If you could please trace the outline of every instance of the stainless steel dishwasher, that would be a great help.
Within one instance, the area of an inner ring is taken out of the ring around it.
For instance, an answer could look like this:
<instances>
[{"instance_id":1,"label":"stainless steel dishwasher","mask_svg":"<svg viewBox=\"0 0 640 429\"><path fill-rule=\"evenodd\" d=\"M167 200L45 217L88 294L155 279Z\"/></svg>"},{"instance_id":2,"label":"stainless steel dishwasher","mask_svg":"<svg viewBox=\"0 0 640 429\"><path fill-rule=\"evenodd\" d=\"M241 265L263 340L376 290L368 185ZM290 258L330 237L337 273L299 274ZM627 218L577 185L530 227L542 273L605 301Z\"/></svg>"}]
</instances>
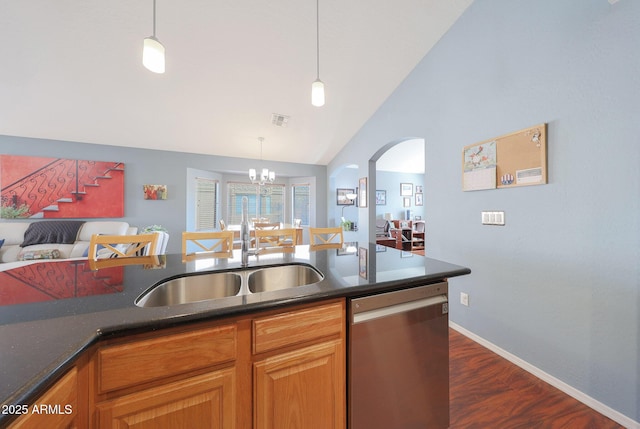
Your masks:
<instances>
[{"instance_id":1,"label":"stainless steel dishwasher","mask_svg":"<svg viewBox=\"0 0 640 429\"><path fill-rule=\"evenodd\" d=\"M348 389L349 429L402 429L447 428L449 424L449 357L448 334L448 282L434 284L358 298L351 299L349 307L349 378Z\"/></svg>"}]
</instances>

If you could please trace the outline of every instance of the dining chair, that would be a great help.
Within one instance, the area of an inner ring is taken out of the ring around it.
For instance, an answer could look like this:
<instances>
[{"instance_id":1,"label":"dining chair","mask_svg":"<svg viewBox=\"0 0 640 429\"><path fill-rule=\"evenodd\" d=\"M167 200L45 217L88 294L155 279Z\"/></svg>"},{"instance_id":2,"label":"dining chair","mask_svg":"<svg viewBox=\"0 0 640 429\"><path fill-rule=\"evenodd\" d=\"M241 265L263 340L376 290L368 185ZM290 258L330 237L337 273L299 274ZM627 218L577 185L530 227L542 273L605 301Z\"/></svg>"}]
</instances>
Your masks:
<instances>
[{"instance_id":1,"label":"dining chair","mask_svg":"<svg viewBox=\"0 0 640 429\"><path fill-rule=\"evenodd\" d=\"M338 249L342 248L344 244L343 239L343 229L340 227L331 227L329 228L309 228L310 238L310 243L309 250L314 251L330 249Z\"/></svg>"},{"instance_id":2,"label":"dining chair","mask_svg":"<svg viewBox=\"0 0 640 429\"><path fill-rule=\"evenodd\" d=\"M187 252L188 243L192 243L207 253L208 256L220 258L227 258L233 256L233 231L226 230L224 231L200 232L182 232L182 254L185 255L196 253L197 252Z\"/></svg>"},{"instance_id":3,"label":"dining chair","mask_svg":"<svg viewBox=\"0 0 640 429\"><path fill-rule=\"evenodd\" d=\"M146 268L161 268L165 266L166 262L166 257L163 255L148 255L146 256L120 258L122 257L114 258L94 259L89 259L89 266L91 271L95 271L101 269L134 265L142 265Z\"/></svg>"},{"instance_id":4,"label":"dining chair","mask_svg":"<svg viewBox=\"0 0 640 429\"><path fill-rule=\"evenodd\" d=\"M281 229L255 229L256 247L259 249L293 247L296 245L296 230L293 228L287 228Z\"/></svg>"},{"instance_id":5,"label":"dining chair","mask_svg":"<svg viewBox=\"0 0 640 429\"><path fill-rule=\"evenodd\" d=\"M336 244L340 244L340 245L344 242L343 237L343 227L309 227L310 239L310 245Z\"/></svg>"},{"instance_id":6,"label":"dining chair","mask_svg":"<svg viewBox=\"0 0 640 429\"><path fill-rule=\"evenodd\" d=\"M88 259L93 260L105 258L130 257L152 255L156 253L158 238L158 234L150 233L151 234L129 235L106 235L94 234L91 236L88 253Z\"/></svg>"},{"instance_id":7,"label":"dining chair","mask_svg":"<svg viewBox=\"0 0 640 429\"><path fill-rule=\"evenodd\" d=\"M273 230L280 229L280 223L261 222L258 222L254 223L254 229L257 230Z\"/></svg>"}]
</instances>

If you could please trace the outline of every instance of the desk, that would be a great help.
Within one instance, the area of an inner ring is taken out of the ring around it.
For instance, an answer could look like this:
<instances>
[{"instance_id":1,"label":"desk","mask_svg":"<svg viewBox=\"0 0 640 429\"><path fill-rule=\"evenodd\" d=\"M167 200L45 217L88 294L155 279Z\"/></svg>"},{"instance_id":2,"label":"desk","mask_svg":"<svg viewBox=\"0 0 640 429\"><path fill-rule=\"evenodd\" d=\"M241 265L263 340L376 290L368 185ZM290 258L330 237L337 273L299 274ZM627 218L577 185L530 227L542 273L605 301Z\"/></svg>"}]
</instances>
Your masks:
<instances>
[{"instance_id":1,"label":"desk","mask_svg":"<svg viewBox=\"0 0 640 429\"><path fill-rule=\"evenodd\" d=\"M376 237L376 243L382 245L406 251L417 251L424 250L425 246L425 236L424 232L416 232L410 227L406 227L402 228L396 228L390 229L391 237Z\"/></svg>"}]
</instances>

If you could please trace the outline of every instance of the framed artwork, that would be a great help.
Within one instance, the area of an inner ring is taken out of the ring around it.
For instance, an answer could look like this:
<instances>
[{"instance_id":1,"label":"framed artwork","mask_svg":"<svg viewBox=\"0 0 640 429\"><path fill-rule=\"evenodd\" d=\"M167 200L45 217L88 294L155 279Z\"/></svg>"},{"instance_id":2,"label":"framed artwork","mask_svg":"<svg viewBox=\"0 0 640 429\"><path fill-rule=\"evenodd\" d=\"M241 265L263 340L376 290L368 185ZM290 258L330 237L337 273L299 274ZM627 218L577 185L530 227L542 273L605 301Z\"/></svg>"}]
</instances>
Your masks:
<instances>
[{"instance_id":1,"label":"framed artwork","mask_svg":"<svg viewBox=\"0 0 640 429\"><path fill-rule=\"evenodd\" d=\"M368 178L364 177L359 179L359 191L358 193L359 207L367 207L367 179Z\"/></svg>"},{"instance_id":2,"label":"framed artwork","mask_svg":"<svg viewBox=\"0 0 640 429\"><path fill-rule=\"evenodd\" d=\"M167 185L143 185L143 192L145 200L167 200Z\"/></svg>"},{"instance_id":3,"label":"framed artwork","mask_svg":"<svg viewBox=\"0 0 640 429\"><path fill-rule=\"evenodd\" d=\"M423 204L423 194L421 193L416 193L415 196L415 205L418 206L422 206Z\"/></svg>"},{"instance_id":4,"label":"framed artwork","mask_svg":"<svg viewBox=\"0 0 640 429\"><path fill-rule=\"evenodd\" d=\"M386 191L384 190L376 190L376 205L386 205Z\"/></svg>"},{"instance_id":5,"label":"framed artwork","mask_svg":"<svg viewBox=\"0 0 640 429\"><path fill-rule=\"evenodd\" d=\"M351 188L338 188L337 191L337 205L354 205L354 200L352 200L348 199L346 195L349 194L355 194L355 189Z\"/></svg>"},{"instance_id":6,"label":"framed artwork","mask_svg":"<svg viewBox=\"0 0 640 429\"><path fill-rule=\"evenodd\" d=\"M413 257L413 253L409 251L401 251L401 258L408 258Z\"/></svg>"},{"instance_id":7,"label":"framed artwork","mask_svg":"<svg viewBox=\"0 0 640 429\"><path fill-rule=\"evenodd\" d=\"M382 252L386 252L388 247L380 244L376 244L376 251L377 253Z\"/></svg>"},{"instance_id":8,"label":"framed artwork","mask_svg":"<svg viewBox=\"0 0 640 429\"><path fill-rule=\"evenodd\" d=\"M411 198L409 197L404 197L403 200L403 207L411 207Z\"/></svg>"},{"instance_id":9,"label":"framed artwork","mask_svg":"<svg viewBox=\"0 0 640 429\"><path fill-rule=\"evenodd\" d=\"M358 256L359 254L359 276L364 279L367 279L367 249L363 247L361 247L360 246Z\"/></svg>"},{"instance_id":10,"label":"framed artwork","mask_svg":"<svg viewBox=\"0 0 640 429\"><path fill-rule=\"evenodd\" d=\"M125 166L123 162L113 161L79 160L75 159L6 155L0 155L0 182L2 186L1 192L0 217L6 219L33 218L61 219L82 218L122 218L124 214L124 196Z\"/></svg>"},{"instance_id":11,"label":"framed artwork","mask_svg":"<svg viewBox=\"0 0 640 429\"><path fill-rule=\"evenodd\" d=\"M400 186L400 195L403 196L412 196L413 194L413 184L411 183L401 183Z\"/></svg>"},{"instance_id":12,"label":"framed artwork","mask_svg":"<svg viewBox=\"0 0 640 429\"><path fill-rule=\"evenodd\" d=\"M421 185L416 185L415 190L416 193L423 193L423 186Z\"/></svg>"}]
</instances>

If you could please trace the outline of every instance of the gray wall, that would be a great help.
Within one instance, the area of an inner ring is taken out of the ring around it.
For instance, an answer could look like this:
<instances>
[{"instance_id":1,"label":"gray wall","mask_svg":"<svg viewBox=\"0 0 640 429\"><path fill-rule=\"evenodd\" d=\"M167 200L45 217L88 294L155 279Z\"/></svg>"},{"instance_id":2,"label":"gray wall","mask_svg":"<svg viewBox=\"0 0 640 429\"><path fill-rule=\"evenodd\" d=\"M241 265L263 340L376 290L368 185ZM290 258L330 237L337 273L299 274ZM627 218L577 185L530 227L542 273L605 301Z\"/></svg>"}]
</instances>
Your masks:
<instances>
[{"instance_id":1,"label":"gray wall","mask_svg":"<svg viewBox=\"0 0 640 429\"><path fill-rule=\"evenodd\" d=\"M181 251L180 234L187 229L187 219L191 219L195 214L190 210L187 214L187 177L192 178L203 172L225 173L210 176L220 179L223 186L225 177L240 177L240 173L259 164L276 171L278 183L289 183L292 177L312 176L316 178L317 195L326 196L326 166L268 161L260 162L256 160L122 147L19 137L0 135L0 154L24 155L106 161L119 161L125 163L125 214L123 219L132 225L140 227L153 224L161 224L169 230L170 236L168 252L176 253ZM168 189L168 200L143 200L142 184L166 184ZM324 197L316 199L316 214L318 219L325 219L327 210L326 201Z\"/></svg>"},{"instance_id":2,"label":"gray wall","mask_svg":"<svg viewBox=\"0 0 640 429\"><path fill-rule=\"evenodd\" d=\"M361 176L369 171L369 161L383 146L414 135L426 139L425 212L428 230L427 255L471 267L472 275L451 280L451 320L634 420L640 422L640 309L639 230L640 208L640 122L636 117L640 109L640 1L622 0L612 6L605 0L556 1L477 0L330 164L328 175L345 163L357 163ZM461 155L462 147L544 122L549 123L548 148L549 185L471 192L461 192ZM480 225L481 210L505 210L507 219L504 228ZM461 290L470 293L470 308L458 305Z\"/></svg>"}]
</instances>

